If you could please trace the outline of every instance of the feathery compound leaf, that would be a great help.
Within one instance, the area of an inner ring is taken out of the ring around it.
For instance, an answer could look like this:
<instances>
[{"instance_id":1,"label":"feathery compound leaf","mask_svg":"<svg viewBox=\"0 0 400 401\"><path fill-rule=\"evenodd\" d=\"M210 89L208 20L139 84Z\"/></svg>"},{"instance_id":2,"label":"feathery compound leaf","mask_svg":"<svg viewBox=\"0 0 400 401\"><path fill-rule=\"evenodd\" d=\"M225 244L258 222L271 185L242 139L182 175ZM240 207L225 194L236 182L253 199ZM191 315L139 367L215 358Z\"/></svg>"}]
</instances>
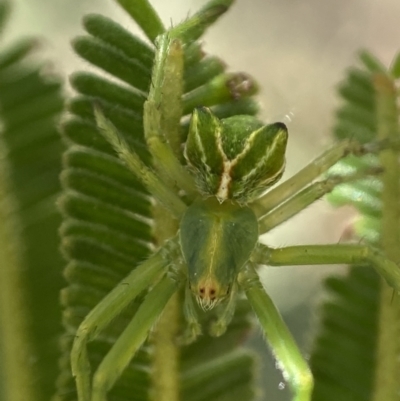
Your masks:
<instances>
[{"instance_id":1,"label":"feathery compound leaf","mask_svg":"<svg viewBox=\"0 0 400 401\"><path fill-rule=\"evenodd\" d=\"M4 343L1 363L7 381L2 387L8 400L36 400L49 399L53 392L56 375L54 367L57 362L60 312L58 301L62 280L60 275L62 262L58 250L57 231L60 221L55 205L59 190L60 159L62 148L56 126L63 106L60 81L54 77L47 76L40 65L27 57L35 46L36 40L21 40L0 52L0 118L2 127L0 137L0 212L1 218L0 283L1 303L0 312L0 336ZM7 5L3 1L0 5L0 25L4 23Z\"/></svg>"},{"instance_id":2,"label":"feathery compound leaf","mask_svg":"<svg viewBox=\"0 0 400 401\"><path fill-rule=\"evenodd\" d=\"M62 180L65 191L60 203L65 218L61 230L63 251L68 261L65 274L69 284L62 294L62 301L65 307L63 349L57 395L58 400L76 400L75 384L70 372L70 351L76 329L90 310L133 269L150 255L153 242L151 199L143 186L118 158L98 130L94 119L93 106L97 105L107 119L113 124L129 147L135 150L144 164L151 165L143 134L143 106L150 84L155 50L106 17L92 14L84 18L84 26L88 34L75 40L73 46L79 55L109 75L106 77L86 72L74 73L70 82L78 94L70 103L71 117L64 127L64 135L69 145L64 157ZM253 379L254 360L246 350L235 350L250 326L247 304L239 303L235 317L226 335L216 339L204 335L194 344L183 347L173 346L180 355L180 387L183 401L220 400L250 400L254 398ZM195 106L207 104L221 117L239 114L256 114L257 106L251 95L257 90L254 82L245 74L226 74L223 63L216 58L204 55L198 43L190 43L185 49L185 76L183 101L184 115L190 114ZM151 390L151 357L157 354L157 341L144 345L109 394L109 400L148 400ZM89 351L92 369L96 368L142 302L140 298L132 304L129 310L123 312L102 335L90 344ZM133 9L130 2L118 1L152 39L163 31L159 18L145 0L141 2ZM229 2L225 1L214 17L225 11ZM182 142L187 132L187 124L182 123ZM200 31L191 33L196 37L206 28L207 24ZM181 318L180 332L184 332L184 324ZM220 2L213 2L216 8Z\"/></svg>"},{"instance_id":3,"label":"feathery compound leaf","mask_svg":"<svg viewBox=\"0 0 400 401\"><path fill-rule=\"evenodd\" d=\"M326 286L331 299L323 304L321 311L321 331L316 340L311 361L311 365L315 378L314 401L331 401L340 399L342 401L363 401L370 400L373 386L376 346L378 309L379 301L379 278L373 269L361 266L351 268L347 278L331 278L326 281Z\"/></svg>"},{"instance_id":4,"label":"feathery compound leaf","mask_svg":"<svg viewBox=\"0 0 400 401\"><path fill-rule=\"evenodd\" d=\"M316 380L313 400L318 401L340 400L363 401L372 400L380 390L376 377L380 355L378 351L378 332L384 328L379 328L381 293L384 285L371 267L357 266L351 268L348 277L329 279L326 284L332 299L323 305L321 331L317 339L311 363ZM386 77L388 73L380 63L370 53L364 52L359 56L365 68L350 68L346 79L339 87L339 92L345 101L337 112L337 119L334 131L337 138L354 138L364 143L377 138L383 124L391 124L390 119L398 120L398 116L388 114L387 105L383 106L378 101L378 95L374 82L378 73ZM375 245L381 240L383 175L337 186L328 198L336 206L351 205L359 211L359 217L353 228L358 237ZM347 157L332 168L331 173L347 175L366 168L380 166L380 161L375 155L361 158ZM381 108L386 106L383 118ZM392 183L395 188L399 183Z\"/></svg>"}]
</instances>

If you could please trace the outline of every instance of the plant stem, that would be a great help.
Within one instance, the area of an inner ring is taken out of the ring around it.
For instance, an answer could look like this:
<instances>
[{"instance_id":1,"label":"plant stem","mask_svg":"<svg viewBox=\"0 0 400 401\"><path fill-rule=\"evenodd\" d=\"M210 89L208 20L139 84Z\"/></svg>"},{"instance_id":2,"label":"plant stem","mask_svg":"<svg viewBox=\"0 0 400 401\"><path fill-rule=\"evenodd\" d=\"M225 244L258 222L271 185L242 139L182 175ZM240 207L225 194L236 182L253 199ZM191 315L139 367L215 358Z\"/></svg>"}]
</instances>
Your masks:
<instances>
[{"instance_id":1,"label":"plant stem","mask_svg":"<svg viewBox=\"0 0 400 401\"><path fill-rule=\"evenodd\" d=\"M24 290L25 286L26 275L22 258L23 249L20 238L19 222L15 212L16 202L11 195L11 191L5 157L1 154L0 159L3 159L0 165L0 284L0 337L3 343L1 364L4 372L4 380L3 387L4 399L8 401L39 401L37 385L38 381L36 376L37 371L32 360L34 353L32 347L33 342L29 335L30 331L29 313ZM0 143L1 151L5 147Z\"/></svg>"},{"instance_id":2,"label":"plant stem","mask_svg":"<svg viewBox=\"0 0 400 401\"><path fill-rule=\"evenodd\" d=\"M153 362L153 383L151 397L154 401L179 401L179 351L176 345L177 333L179 326L179 321L177 318L178 309L180 304L178 294L175 294L168 303L158 323L152 338L152 342L154 347Z\"/></svg>"},{"instance_id":3,"label":"plant stem","mask_svg":"<svg viewBox=\"0 0 400 401\"><path fill-rule=\"evenodd\" d=\"M154 349L153 354L152 391L150 396L153 401L179 401L179 355L179 349L177 345L177 340L181 314L180 311L180 300L178 292L171 299L168 303L156 326L151 338ZM167 239L176 234L177 228L177 222L170 217L172 215L159 206L155 206L153 211L156 243L161 244Z\"/></svg>"},{"instance_id":4,"label":"plant stem","mask_svg":"<svg viewBox=\"0 0 400 401\"><path fill-rule=\"evenodd\" d=\"M400 361L399 357L400 351L400 296L382 280L381 285L381 292L377 354L377 360L375 382L375 388L372 401L400 401ZM400 206L399 202L400 196L400 188L399 184L400 170L398 159L399 155L394 149L388 149L380 153L380 160L384 171L383 175L381 248L387 257L399 264L400 260ZM394 84L390 78L383 74L378 74L373 78L377 96L378 139L395 139L399 137L398 114L396 103L396 92Z\"/></svg>"}]
</instances>

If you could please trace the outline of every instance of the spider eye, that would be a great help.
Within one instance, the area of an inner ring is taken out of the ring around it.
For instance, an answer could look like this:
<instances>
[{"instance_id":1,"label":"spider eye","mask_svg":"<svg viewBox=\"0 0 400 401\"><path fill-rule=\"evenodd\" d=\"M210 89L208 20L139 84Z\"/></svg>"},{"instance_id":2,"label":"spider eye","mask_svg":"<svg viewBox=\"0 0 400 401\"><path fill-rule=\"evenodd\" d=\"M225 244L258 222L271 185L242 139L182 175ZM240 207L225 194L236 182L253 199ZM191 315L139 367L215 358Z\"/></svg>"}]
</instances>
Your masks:
<instances>
[{"instance_id":1,"label":"spider eye","mask_svg":"<svg viewBox=\"0 0 400 401\"><path fill-rule=\"evenodd\" d=\"M210 289L209 293L209 297L211 301L214 301L216 298L216 294L215 296L216 292L215 289Z\"/></svg>"},{"instance_id":2,"label":"spider eye","mask_svg":"<svg viewBox=\"0 0 400 401\"><path fill-rule=\"evenodd\" d=\"M206 299L215 300L217 292L215 288L201 287L200 287L198 291L199 293L199 297L202 299Z\"/></svg>"}]
</instances>

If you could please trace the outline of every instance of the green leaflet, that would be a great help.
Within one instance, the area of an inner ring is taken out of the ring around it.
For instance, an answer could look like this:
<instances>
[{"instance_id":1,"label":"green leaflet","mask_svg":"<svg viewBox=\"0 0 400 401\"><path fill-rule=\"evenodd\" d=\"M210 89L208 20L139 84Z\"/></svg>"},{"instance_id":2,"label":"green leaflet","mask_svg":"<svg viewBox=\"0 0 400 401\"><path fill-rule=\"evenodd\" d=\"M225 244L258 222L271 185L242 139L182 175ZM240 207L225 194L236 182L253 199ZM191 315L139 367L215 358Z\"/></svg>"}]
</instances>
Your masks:
<instances>
[{"instance_id":1,"label":"green leaflet","mask_svg":"<svg viewBox=\"0 0 400 401\"><path fill-rule=\"evenodd\" d=\"M0 204L2 244L0 254L1 324L0 336L5 344L1 359L2 371L7 382L0 385L5 399L12 400L49 399L54 391L54 384L57 374L54 367L57 362L59 335L61 331L60 321L59 292L63 282L60 274L62 262L58 249L58 238L56 234L61 220L55 205L59 192L60 159L62 147L57 128L58 121L63 105L60 80L56 77L45 74L41 64L29 58L36 45L36 41L29 39L16 42L0 52L0 118L2 127L0 137ZM0 2L0 25L3 30L9 3Z\"/></svg>"},{"instance_id":2,"label":"green leaflet","mask_svg":"<svg viewBox=\"0 0 400 401\"><path fill-rule=\"evenodd\" d=\"M381 363L378 359L378 327L382 282L371 267L359 266L351 267L348 277L329 279L326 284L332 299L322 306L322 318L321 331L316 340L311 361L311 365L316 381L313 400L318 401L342 400L347 401L362 401L384 399L388 398L374 398L381 391L379 386L375 388L377 370ZM360 55L364 68L350 68L346 78L339 87L339 92L345 103L338 109L336 124L334 128L335 136L341 139L348 137L355 138L364 143L376 139L378 128L377 95L373 83L374 73L387 73L385 69L373 56L365 52ZM343 184L335 188L328 198L335 206L351 205L357 209L359 214L353 228L358 237L373 244L377 244L381 236L382 201L381 197L383 188L382 175L351 183ZM369 156L364 158L348 157L332 168L331 173L350 174L366 167L379 166L380 162L377 157ZM389 351L393 346L387 343ZM396 308L396 300L392 306Z\"/></svg>"},{"instance_id":3,"label":"green leaflet","mask_svg":"<svg viewBox=\"0 0 400 401\"><path fill-rule=\"evenodd\" d=\"M64 127L64 136L68 143L62 176L64 194L60 202L64 218L61 230L63 251L68 261L65 271L69 286L62 291L62 301L65 308L63 320L65 329L62 345L61 371L57 384L57 400L76 400L75 385L70 373L69 361L71 345L76 328L91 308L137 265L150 254L152 241L150 198L144 188L123 165L97 130L93 115L93 104L98 104L105 115L146 164L150 162L143 136L143 105L150 82L151 69L154 49L138 39L116 23L103 16L90 15L83 20L88 35L74 40L74 48L79 55L113 77L113 79L88 72L75 73L71 78L72 85L79 94L72 99L69 107L72 115ZM234 394L236 400L250 400L254 398L253 379L254 360L248 352L236 347L249 327L247 305L239 303L236 316L224 338L211 339L206 335L194 344L181 348L181 378L182 400L231 400ZM254 114L257 110L256 102L251 97L256 87L249 77L239 74L226 74L219 59L203 55L198 44L188 45L185 57L185 77L183 101L184 115L190 114L194 106L208 104L220 118L238 114ZM110 400L141 400L148 400L150 391L150 360L153 346L147 343L136 356L108 396ZM96 367L136 310L140 300L133 304L115 320L101 337L88 346L92 365ZM154 31L161 32L154 13L149 9L131 10L126 2L120 2L129 13L133 12L140 25L154 40ZM240 89L243 80L251 82L250 90L237 96L236 88ZM187 125L183 122L182 137L186 135ZM149 30L142 25L148 16ZM192 32L192 36L198 36L200 32Z\"/></svg>"}]
</instances>

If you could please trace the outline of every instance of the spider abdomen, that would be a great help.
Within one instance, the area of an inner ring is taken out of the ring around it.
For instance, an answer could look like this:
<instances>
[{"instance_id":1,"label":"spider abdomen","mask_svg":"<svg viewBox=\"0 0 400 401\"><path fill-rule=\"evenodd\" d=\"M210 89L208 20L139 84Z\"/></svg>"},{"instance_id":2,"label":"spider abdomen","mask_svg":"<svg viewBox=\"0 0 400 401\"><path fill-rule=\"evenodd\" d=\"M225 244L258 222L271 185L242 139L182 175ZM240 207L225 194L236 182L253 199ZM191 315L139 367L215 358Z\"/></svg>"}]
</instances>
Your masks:
<instances>
[{"instance_id":1,"label":"spider abdomen","mask_svg":"<svg viewBox=\"0 0 400 401\"><path fill-rule=\"evenodd\" d=\"M213 307L217 302L227 296L231 287L235 280L240 269L249 258L258 240L258 223L253 211L249 208L228 202L221 204L213 197L206 200L198 200L188 208L180 224L180 241L183 255L188 267L188 277L190 286L200 305L206 309Z\"/></svg>"},{"instance_id":2,"label":"spider abdomen","mask_svg":"<svg viewBox=\"0 0 400 401\"><path fill-rule=\"evenodd\" d=\"M259 196L267 188L279 180L283 173L285 165L285 154L288 134L286 127L282 122L264 126L259 120L252 116L244 115L236 116L219 120L208 108L200 108L193 112L189 133L185 149L185 156L191 169L196 172L197 184L201 192L208 195L215 195L220 202L231 199L244 204Z\"/></svg>"}]
</instances>

